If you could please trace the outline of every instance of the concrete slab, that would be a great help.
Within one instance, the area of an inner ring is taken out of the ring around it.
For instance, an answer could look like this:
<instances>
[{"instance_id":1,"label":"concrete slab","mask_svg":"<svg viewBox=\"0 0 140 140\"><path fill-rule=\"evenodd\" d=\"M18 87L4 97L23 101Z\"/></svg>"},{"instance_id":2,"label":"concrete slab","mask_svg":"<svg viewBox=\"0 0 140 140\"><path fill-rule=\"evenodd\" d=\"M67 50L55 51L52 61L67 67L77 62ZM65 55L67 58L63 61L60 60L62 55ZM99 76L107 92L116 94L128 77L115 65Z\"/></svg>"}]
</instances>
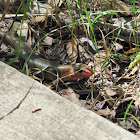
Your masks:
<instances>
[{"instance_id":1,"label":"concrete slab","mask_svg":"<svg viewBox=\"0 0 140 140\"><path fill-rule=\"evenodd\" d=\"M3 140L50 140L48 139L55 140L100 140L98 139L107 140L138 140L139 138L118 126L100 116L77 105L72 103L58 95L48 88L36 81L19 72L15 69L7 65L0 61L0 123L0 139ZM42 110L32 113L32 109L38 109L40 108Z\"/></svg>"}]
</instances>

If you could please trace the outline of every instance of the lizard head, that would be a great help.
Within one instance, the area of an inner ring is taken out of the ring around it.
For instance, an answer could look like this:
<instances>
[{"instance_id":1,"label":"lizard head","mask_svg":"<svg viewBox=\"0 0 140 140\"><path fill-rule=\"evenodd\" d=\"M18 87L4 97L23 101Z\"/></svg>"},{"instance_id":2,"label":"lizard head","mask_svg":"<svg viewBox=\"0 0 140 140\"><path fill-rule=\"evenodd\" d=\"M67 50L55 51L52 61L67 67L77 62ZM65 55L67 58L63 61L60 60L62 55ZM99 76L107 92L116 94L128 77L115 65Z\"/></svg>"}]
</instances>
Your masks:
<instances>
[{"instance_id":1,"label":"lizard head","mask_svg":"<svg viewBox=\"0 0 140 140\"><path fill-rule=\"evenodd\" d=\"M61 70L59 70L60 72L60 77L64 80L74 80L81 79L87 77L89 77L94 74L93 70L86 65L87 64L75 63L77 64L69 65L65 65L61 66Z\"/></svg>"}]
</instances>

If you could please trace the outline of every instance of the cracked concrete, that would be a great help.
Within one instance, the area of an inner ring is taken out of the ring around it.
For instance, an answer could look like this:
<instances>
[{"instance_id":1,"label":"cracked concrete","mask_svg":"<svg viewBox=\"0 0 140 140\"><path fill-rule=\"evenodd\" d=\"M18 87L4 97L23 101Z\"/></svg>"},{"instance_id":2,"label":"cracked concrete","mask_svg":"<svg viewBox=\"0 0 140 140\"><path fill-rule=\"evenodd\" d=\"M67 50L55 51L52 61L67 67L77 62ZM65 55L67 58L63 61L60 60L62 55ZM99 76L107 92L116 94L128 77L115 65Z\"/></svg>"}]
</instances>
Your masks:
<instances>
[{"instance_id":1,"label":"cracked concrete","mask_svg":"<svg viewBox=\"0 0 140 140\"><path fill-rule=\"evenodd\" d=\"M73 140L77 139L82 140L96 140L100 139L107 140L136 140L140 139L127 131L116 125L96 114L92 112L80 107L61 97L43 85L36 81L19 72L13 68L1 62L0 63L0 119L1 117L0 124L0 138L3 140L23 140L21 139L28 140L46 140L50 139L57 140ZM42 109L34 113L31 111L35 109Z\"/></svg>"}]
</instances>

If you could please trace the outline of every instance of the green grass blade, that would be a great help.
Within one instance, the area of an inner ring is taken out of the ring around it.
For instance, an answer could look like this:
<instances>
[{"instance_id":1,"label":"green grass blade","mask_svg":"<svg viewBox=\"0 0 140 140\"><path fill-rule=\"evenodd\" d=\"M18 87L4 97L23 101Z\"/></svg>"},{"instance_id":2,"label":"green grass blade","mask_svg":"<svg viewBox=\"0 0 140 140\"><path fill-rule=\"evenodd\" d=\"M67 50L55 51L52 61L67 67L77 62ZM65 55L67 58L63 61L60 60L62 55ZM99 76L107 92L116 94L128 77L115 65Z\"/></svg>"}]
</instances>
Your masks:
<instances>
[{"instance_id":1,"label":"green grass blade","mask_svg":"<svg viewBox=\"0 0 140 140\"><path fill-rule=\"evenodd\" d=\"M106 59L103 64L102 63L101 69L103 69L109 58L112 50L114 46L114 45L116 42L120 34L122 28L120 27L119 31L118 32L117 37L116 37L114 42L112 46L111 47L110 51Z\"/></svg>"},{"instance_id":2,"label":"green grass blade","mask_svg":"<svg viewBox=\"0 0 140 140\"><path fill-rule=\"evenodd\" d=\"M140 121L133 115L129 113L127 113L127 115L131 115L136 121L139 125L140 127Z\"/></svg>"},{"instance_id":3,"label":"green grass blade","mask_svg":"<svg viewBox=\"0 0 140 140\"><path fill-rule=\"evenodd\" d=\"M10 61L6 64L10 65L16 60L20 58L17 56L15 57Z\"/></svg>"},{"instance_id":4,"label":"green grass blade","mask_svg":"<svg viewBox=\"0 0 140 140\"><path fill-rule=\"evenodd\" d=\"M93 29L93 27L88 13L86 6L84 2L84 0L82 0L82 1L86 15L86 17L87 17L90 28L91 32L91 37L92 43L93 43L97 53L99 53L97 46L97 42L95 36Z\"/></svg>"},{"instance_id":5,"label":"green grass blade","mask_svg":"<svg viewBox=\"0 0 140 140\"><path fill-rule=\"evenodd\" d=\"M25 0L22 0L19 7L18 8L17 13L16 11L16 16L15 16L13 21L9 29L9 32L13 26L14 23L16 19L20 9L24 1ZM11 65L15 60L19 59L19 46L17 49L18 56L17 56L7 63L9 65Z\"/></svg>"},{"instance_id":6,"label":"green grass blade","mask_svg":"<svg viewBox=\"0 0 140 140\"><path fill-rule=\"evenodd\" d=\"M26 75L29 76L28 64L26 62Z\"/></svg>"},{"instance_id":7,"label":"green grass blade","mask_svg":"<svg viewBox=\"0 0 140 140\"><path fill-rule=\"evenodd\" d=\"M130 108L130 107L134 101L140 94L139 92L138 94L136 94L134 98L133 98L128 106L126 111L124 115L123 121L122 128L124 128L125 120L128 112Z\"/></svg>"},{"instance_id":8,"label":"green grass blade","mask_svg":"<svg viewBox=\"0 0 140 140\"><path fill-rule=\"evenodd\" d=\"M22 18L22 24L23 24L25 17L30 5L31 0L28 0L25 8L23 17ZM21 36L21 32L22 28L20 31L19 41L17 51L19 55L20 48Z\"/></svg>"},{"instance_id":9,"label":"green grass blade","mask_svg":"<svg viewBox=\"0 0 140 140\"><path fill-rule=\"evenodd\" d=\"M78 0L76 0L76 2L79 12L83 26L86 33L86 36L88 36L88 35L85 24L84 18L82 14L80 6Z\"/></svg>"}]
</instances>

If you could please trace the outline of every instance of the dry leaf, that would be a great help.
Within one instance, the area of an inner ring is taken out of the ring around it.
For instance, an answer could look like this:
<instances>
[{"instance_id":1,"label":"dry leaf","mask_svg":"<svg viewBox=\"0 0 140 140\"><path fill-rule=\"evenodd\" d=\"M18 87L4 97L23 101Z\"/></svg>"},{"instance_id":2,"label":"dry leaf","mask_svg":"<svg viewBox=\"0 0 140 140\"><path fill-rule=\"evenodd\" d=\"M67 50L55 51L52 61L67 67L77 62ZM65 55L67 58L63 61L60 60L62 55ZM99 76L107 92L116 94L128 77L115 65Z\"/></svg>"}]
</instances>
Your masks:
<instances>
[{"instance_id":1,"label":"dry leaf","mask_svg":"<svg viewBox=\"0 0 140 140\"><path fill-rule=\"evenodd\" d=\"M114 90L108 87L105 87L106 94L109 96L113 96L117 94Z\"/></svg>"},{"instance_id":2,"label":"dry leaf","mask_svg":"<svg viewBox=\"0 0 140 140\"><path fill-rule=\"evenodd\" d=\"M136 108L140 108L140 96L138 96L135 100L135 102L134 103Z\"/></svg>"},{"instance_id":3,"label":"dry leaf","mask_svg":"<svg viewBox=\"0 0 140 140\"><path fill-rule=\"evenodd\" d=\"M111 115L112 113L110 109L108 108L104 109L101 109L97 111L98 113L99 114L105 116Z\"/></svg>"},{"instance_id":4,"label":"dry leaf","mask_svg":"<svg viewBox=\"0 0 140 140\"><path fill-rule=\"evenodd\" d=\"M28 25L25 21L21 26L19 30L17 32L18 36L20 36L20 32L21 32L21 36L23 41L26 41L27 40L28 30Z\"/></svg>"},{"instance_id":5,"label":"dry leaf","mask_svg":"<svg viewBox=\"0 0 140 140\"><path fill-rule=\"evenodd\" d=\"M60 92L62 92L62 96L67 99L76 104L82 106L83 104L83 103L79 101L79 95L78 95L74 92L72 88L67 88L69 89L65 89Z\"/></svg>"},{"instance_id":6,"label":"dry leaf","mask_svg":"<svg viewBox=\"0 0 140 140\"><path fill-rule=\"evenodd\" d=\"M139 70L139 66L135 66L135 67L131 69L131 71L129 75L133 75Z\"/></svg>"},{"instance_id":7,"label":"dry leaf","mask_svg":"<svg viewBox=\"0 0 140 140\"><path fill-rule=\"evenodd\" d=\"M43 40L45 43L45 44L51 46L53 41L53 38L48 36Z\"/></svg>"},{"instance_id":8,"label":"dry leaf","mask_svg":"<svg viewBox=\"0 0 140 140\"><path fill-rule=\"evenodd\" d=\"M123 3L125 2L118 0L120 1L116 1L117 9L117 10L122 11L130 11L130 8L125 4L127 3ZM124 12L121 14L128 15L126 16L130 15L130 12Z\"/></svg>"},{"instance_id":9,"label":"dry leaf","mask_svg":"<svg viewBox=\"0 0 140 140\"><path fill-rule=\"evenodd\" d=\"M3 5L5 5L7 1L8 0L0 0L0 4ZM17 1L18 0L10 0L10 5L11 5Z\"/></svg>"},{"instance_id":10,"label":"dry leaf","mask_svg":"<svg viewBox=\"0 0 140 140\"><path fill-rule=\"evenodd\" d=\"M56 6L60 7L63 2L63 0L48 0L48 3L54 5L52 6Z\"/></svg>"},{"instance_id":11,"label":"dry leaf","mask_svg":"<svg viewBox=\"0 0 140 140\"><path fill-rule=\"evenodd\" d=\"M63 13L61 11L58 15L61 21L61 23L68 24L72 24L72 21L70 16L66 14L65 14L66 13L68 13L68 9L67 12L65 9L65 11L65 13Z\"/></svg>"},{"instance_id":12,"label":"dry leaf","mask_svg":"<svg viewBox=\"0 0 140 140\"><path fill-rule=\"evenodd\" d=\"M85 50L83 46L79 45L78 44L79 54L80 56L80 53L85 55L83 56L87 59L89 59L91 57ZM81 55L80 57L82 57Z\"/></svg>"},{"instance_id":13,"label":"dry leaf","mask_svg":"<svg viewBox=\"0 0 140 140\"><path fill-rule=\"evenodd\" d=\"M41 15L41 16L36 16L35 19L34 17L31 18L34 18L34 19L33 20L38 23L39 22L43 22L45 19L46 13L47 15L48 16L53 14L51 13L53 13L55 9L52 8L52 7L45 3L36 2L32 2L29 9L30 9L30 13L33 14L41 14ZM45 15L43 17L42 15L42 13L43 14Z\"/></svg>"},{"instance_id":14,"label":"dry leaf","mask_svg":"<svg viewBox=\"0 0 140 140\"><path fill-rule=\"evenodd\" d=\"M3 52L7 52L8 50L7 44L6 46L3 42L0 47L0 51Z\"/></svg>"},{"instance_id":15,"label":"dry leaf","mask_svg":"<svg viewBox=\"0 0 140 140\"><path fill-rule=\"evenodd\" d=\"M120 44L116 42L114 45L114 48L113 49L117 52L121 50L122 48L123 50L123 46Z\"/></svg>"},{"instance_id":16,"label":"dry leaf","mask_svg":"<svg viewBox=\"0 0 140 140\"><path fill-rule=\"evenodd\" d=\"M43 22L45 20L45 16L37 16L33 19L35 19L35 22L39 23L37 22Z\"/></svg>"},{"instance_id":17,"label":"dry leaf","mask_svg":"<svg viewBox=\"0 0 140 140\"><path fill-rule=\"evenodd\" d=\"M31 35L31 31L29 30L28 25L26 22L24 22L19 29L18 31L17 29L17 33L19 37L20 35L20 31L21 33L21 37L22 41L27 42L25 43L29 46L32 46L34 44L35 40ZM27 37L28 37L28 38L27 39Z\"/></svg>"},{"instance_id":18,"label":"dry leaf","mask_svg":"<svg viewBox=\"0 0 140 140\"><path fill-rule=\"evenodd\" d=\"M105 102L99 102L99 104L98 102L94 108L94 110L101 110L105 104Z\"/></svg>"},{"instance_id":19,"label":"dry leaf","mask_svg":"<svg viewBox=\"0 0 140 140\"><path fill-rule=\"evenodd\" d=\"M46 6L49 6L45 3L38 2L34 1L35 2L31 2L29 9L32 15L33 14L39 14L46 13L46 9L48 8L49 9L51 8Z\"/></svg>"},{"instance_id":20,"label":"dry leaf","mask_svg":"<svg viewBox=\"0 0 140 140\"><path fill-rule=\"evenodd\" d=\"M49 16L51 16L54 12L54 11L58 10L58 6L59 7L62 5L63 1L61 0L48 0L48 2L46 3L36 2L32 2L31 7L30 5L30 10L32 14L36 14L34 13L39 14L44 14L44 16L37 16L34 18L36 22L43 22L45 19L46 15Z\"/></svg>"},{"instance_id":21,"label":"dry leaf","mask_svg":"<svg viewBox=\"0 0 140 140\"><path fill-rule=\"evenodd\" d=\"M69 57L72 61L72 64L76 63L77 55L77 43L76 39L72 39L74 40L71 40L71 42L68 42L68 44L66 46L67 53Z\"/></svg>"},{"instance_id":22,"label":"dry leaf","mask_svg":"<svg viewBox=\"0 0 140 140\"><path fill-rule=\"evenodd\" d=\"M133 48L129 49L126 53L125 51L125 54L137 53L136 52L140 51L140 49L138 48Z\"/></svg>"},{"instance_id":23,"label":"dry leaf","mask_svg":"<svg viewBox=\"0 0 140 140\"><path fill-rule=\"evenodd\" d=\"M33 38L31 35L31 31L29 29L28 39L26 43L28 46L32 46L35 42L34 36Z\"/></svg>"},{"instance_id":24,"label":"dry leaf","mask_svg":"<svg viewBox=\"0 0 140 140\"><path fill-rule=\"evenodd\" d=\"M98 53L94 55L94 59L95 71L95 75L98 75L101 71L101 66L105 60L106 59L106 55L105 51L101 51L103 52L99 52L99 55Z\"/></svg>"},{"instance_id":25,"label":"dry leaf","mask_svg":"<svg viewBox=\"0 0 140 140\"><path fill-rule=\"evenodd\" d=\"M138 132L137 130L136 136L140 137L140 129Z\"/></svg>"},{"instance_id":26,"label":"dry leaf","mask_svg":"<svg viewBox=\"0 0 140 140\"><path fill-rule=\"evenodd\" d=\"M79 40L83 43L86 42L88 42L90 46L91 46L94 51L96 51L95 47L91 40L87 38L83 37Z\"/></svg>"}]
</instances>

